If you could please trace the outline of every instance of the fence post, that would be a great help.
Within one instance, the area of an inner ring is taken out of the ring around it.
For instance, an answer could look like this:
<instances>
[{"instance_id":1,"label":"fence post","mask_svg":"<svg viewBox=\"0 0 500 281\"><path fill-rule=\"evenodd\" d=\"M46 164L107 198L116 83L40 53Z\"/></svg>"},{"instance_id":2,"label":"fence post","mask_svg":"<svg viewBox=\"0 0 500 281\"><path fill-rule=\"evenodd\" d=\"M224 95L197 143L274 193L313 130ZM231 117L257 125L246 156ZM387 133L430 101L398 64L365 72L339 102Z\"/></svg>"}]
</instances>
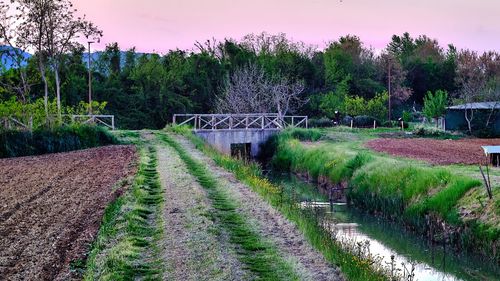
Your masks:
<instances>
[{"instance_id":1,"label":"fence post","mask_svg":"<svg viewBox=\"0 0 500 281\"><path fill-rule=\"evenodd\" d=\"M113 114L111 118L112 126L112 130L115 130L115 127L114 116Z\"/></svg>"}]
</instances>

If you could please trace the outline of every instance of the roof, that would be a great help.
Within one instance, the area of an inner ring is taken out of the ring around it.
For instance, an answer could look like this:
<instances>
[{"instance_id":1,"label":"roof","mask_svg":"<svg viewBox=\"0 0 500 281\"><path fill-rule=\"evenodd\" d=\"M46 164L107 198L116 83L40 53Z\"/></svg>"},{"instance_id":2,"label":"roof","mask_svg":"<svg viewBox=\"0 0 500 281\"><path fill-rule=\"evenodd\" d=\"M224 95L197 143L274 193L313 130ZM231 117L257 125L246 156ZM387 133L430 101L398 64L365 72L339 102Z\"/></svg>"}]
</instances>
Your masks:
<instances>
[{"instance_id":1,"label":"roof","mask_svg":"<svg viewBox=\"0 0 500 281\"><path fill-rule=\"evenodd\" d=\"M491 102L480 102L463 104L449 107L447 108L450 109L460 110L467 109L500 109L500 101L496 101Z\"/></svg>"},{"instance_id":2,"label":"roof","mask_svg":"<svg viewBox=\"0 0 500 281\"><path fill-rule=\"evenodd\" d=\"M493 154L500 154L500 146L482 146L483 149L486 155Z\"/></svg>"}]
</instances>

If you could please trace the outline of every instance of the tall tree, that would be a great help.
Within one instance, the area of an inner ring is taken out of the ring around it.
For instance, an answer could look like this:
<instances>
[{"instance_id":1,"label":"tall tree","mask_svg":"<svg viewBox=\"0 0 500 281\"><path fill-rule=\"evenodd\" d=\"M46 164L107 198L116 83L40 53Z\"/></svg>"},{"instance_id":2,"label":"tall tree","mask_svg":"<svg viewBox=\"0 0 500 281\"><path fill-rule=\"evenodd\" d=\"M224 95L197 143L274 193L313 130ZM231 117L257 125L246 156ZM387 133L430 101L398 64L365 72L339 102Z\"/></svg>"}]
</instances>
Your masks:
<instances>
[{"instance_id":1,"label":"tall tree","mask_svg":"<svg viewBox=\"0 0 500 281\"><path fill-rule=\"evenodd\" d=\"M76 48L80 45L76 40L83 36L97 41L102 35L102 31L97 28L92 22L86 20L85 17L78 17L74 14L78 11L74 8L70 0L54 0L48 2L43 20L44 33L42 43L55 76L57 106L59 119L61 115L61 93L60 68L62 59L65 54Z\"/></svg>"}]
</instances>

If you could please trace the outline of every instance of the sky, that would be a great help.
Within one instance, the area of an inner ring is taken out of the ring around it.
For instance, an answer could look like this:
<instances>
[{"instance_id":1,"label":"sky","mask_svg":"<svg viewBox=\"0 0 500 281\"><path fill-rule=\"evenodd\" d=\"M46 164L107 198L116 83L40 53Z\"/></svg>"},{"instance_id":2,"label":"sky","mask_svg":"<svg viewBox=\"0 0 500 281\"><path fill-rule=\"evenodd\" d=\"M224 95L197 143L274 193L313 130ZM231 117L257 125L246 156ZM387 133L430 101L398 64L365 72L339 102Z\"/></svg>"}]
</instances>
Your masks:
<instances>
[{"instance_id":1,"label":"sky","mask_svg":"<svg viewBox=\"0 0 500 281\"><path fill-rule=\"evenodd\" d=\"M219 40L226 38L241 39L245 34L267 32L273 34L283 32L291 39L314 45L321 49L325 47L327 43L344 35L351 34L359 36L366 46L379 50L384 49L393 35L408 32L414 37L423 34L435 39L445 48L450 42L459 48L466 48L478 51L493 50L500 51L500 0L244 0L72 0L78 11L100 27L104 32L103 39L93 47L102 50L107 43L118 42L122 49L136 47L138 51L166 53L171 49L192 49L196 41L205 41L212 38Z\"/></svg>"}]
</instances>

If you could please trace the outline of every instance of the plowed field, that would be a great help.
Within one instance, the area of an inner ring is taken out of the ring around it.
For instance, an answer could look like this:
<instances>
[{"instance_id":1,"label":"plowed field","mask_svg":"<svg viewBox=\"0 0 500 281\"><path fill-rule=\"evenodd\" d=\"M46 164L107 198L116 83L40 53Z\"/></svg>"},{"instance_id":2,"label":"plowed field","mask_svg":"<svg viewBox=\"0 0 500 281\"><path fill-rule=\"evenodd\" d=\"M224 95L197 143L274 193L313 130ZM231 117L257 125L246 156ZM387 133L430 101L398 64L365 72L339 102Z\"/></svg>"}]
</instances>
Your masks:
<instances>
[{"instance_id":1,"label":"plowed field","mask_svg":"<svg viewBox=\"0 0 500 281\"><path fill-rule=\"evenodd\" d=\"M367 147L379 152L384 152L396 156L407 157L426 161L433 164L445 165L452 164L466 164L470 165L482 163L484 164L485 156L481 146L486 145L500 145L500 139L473 139L451 140L441 140L418 138L420 139L400 139L382 138L369 141L366 144Z\"/></svg>"},{"instance_id":2,"label":"plowed field","mask_svg":"<svg viewBox=\"0 0 500 281\"><path fill-rule=\"evenodd\" d=\"M60 280L69 278L69 265L71 261L81 258L96 235L106 205L121 192L121 188L114 188L119 181L135 172L136 153L134 146L110 146L73 152L31 157L0 159L0 280Z\"/></svg>"}]
</instances>

